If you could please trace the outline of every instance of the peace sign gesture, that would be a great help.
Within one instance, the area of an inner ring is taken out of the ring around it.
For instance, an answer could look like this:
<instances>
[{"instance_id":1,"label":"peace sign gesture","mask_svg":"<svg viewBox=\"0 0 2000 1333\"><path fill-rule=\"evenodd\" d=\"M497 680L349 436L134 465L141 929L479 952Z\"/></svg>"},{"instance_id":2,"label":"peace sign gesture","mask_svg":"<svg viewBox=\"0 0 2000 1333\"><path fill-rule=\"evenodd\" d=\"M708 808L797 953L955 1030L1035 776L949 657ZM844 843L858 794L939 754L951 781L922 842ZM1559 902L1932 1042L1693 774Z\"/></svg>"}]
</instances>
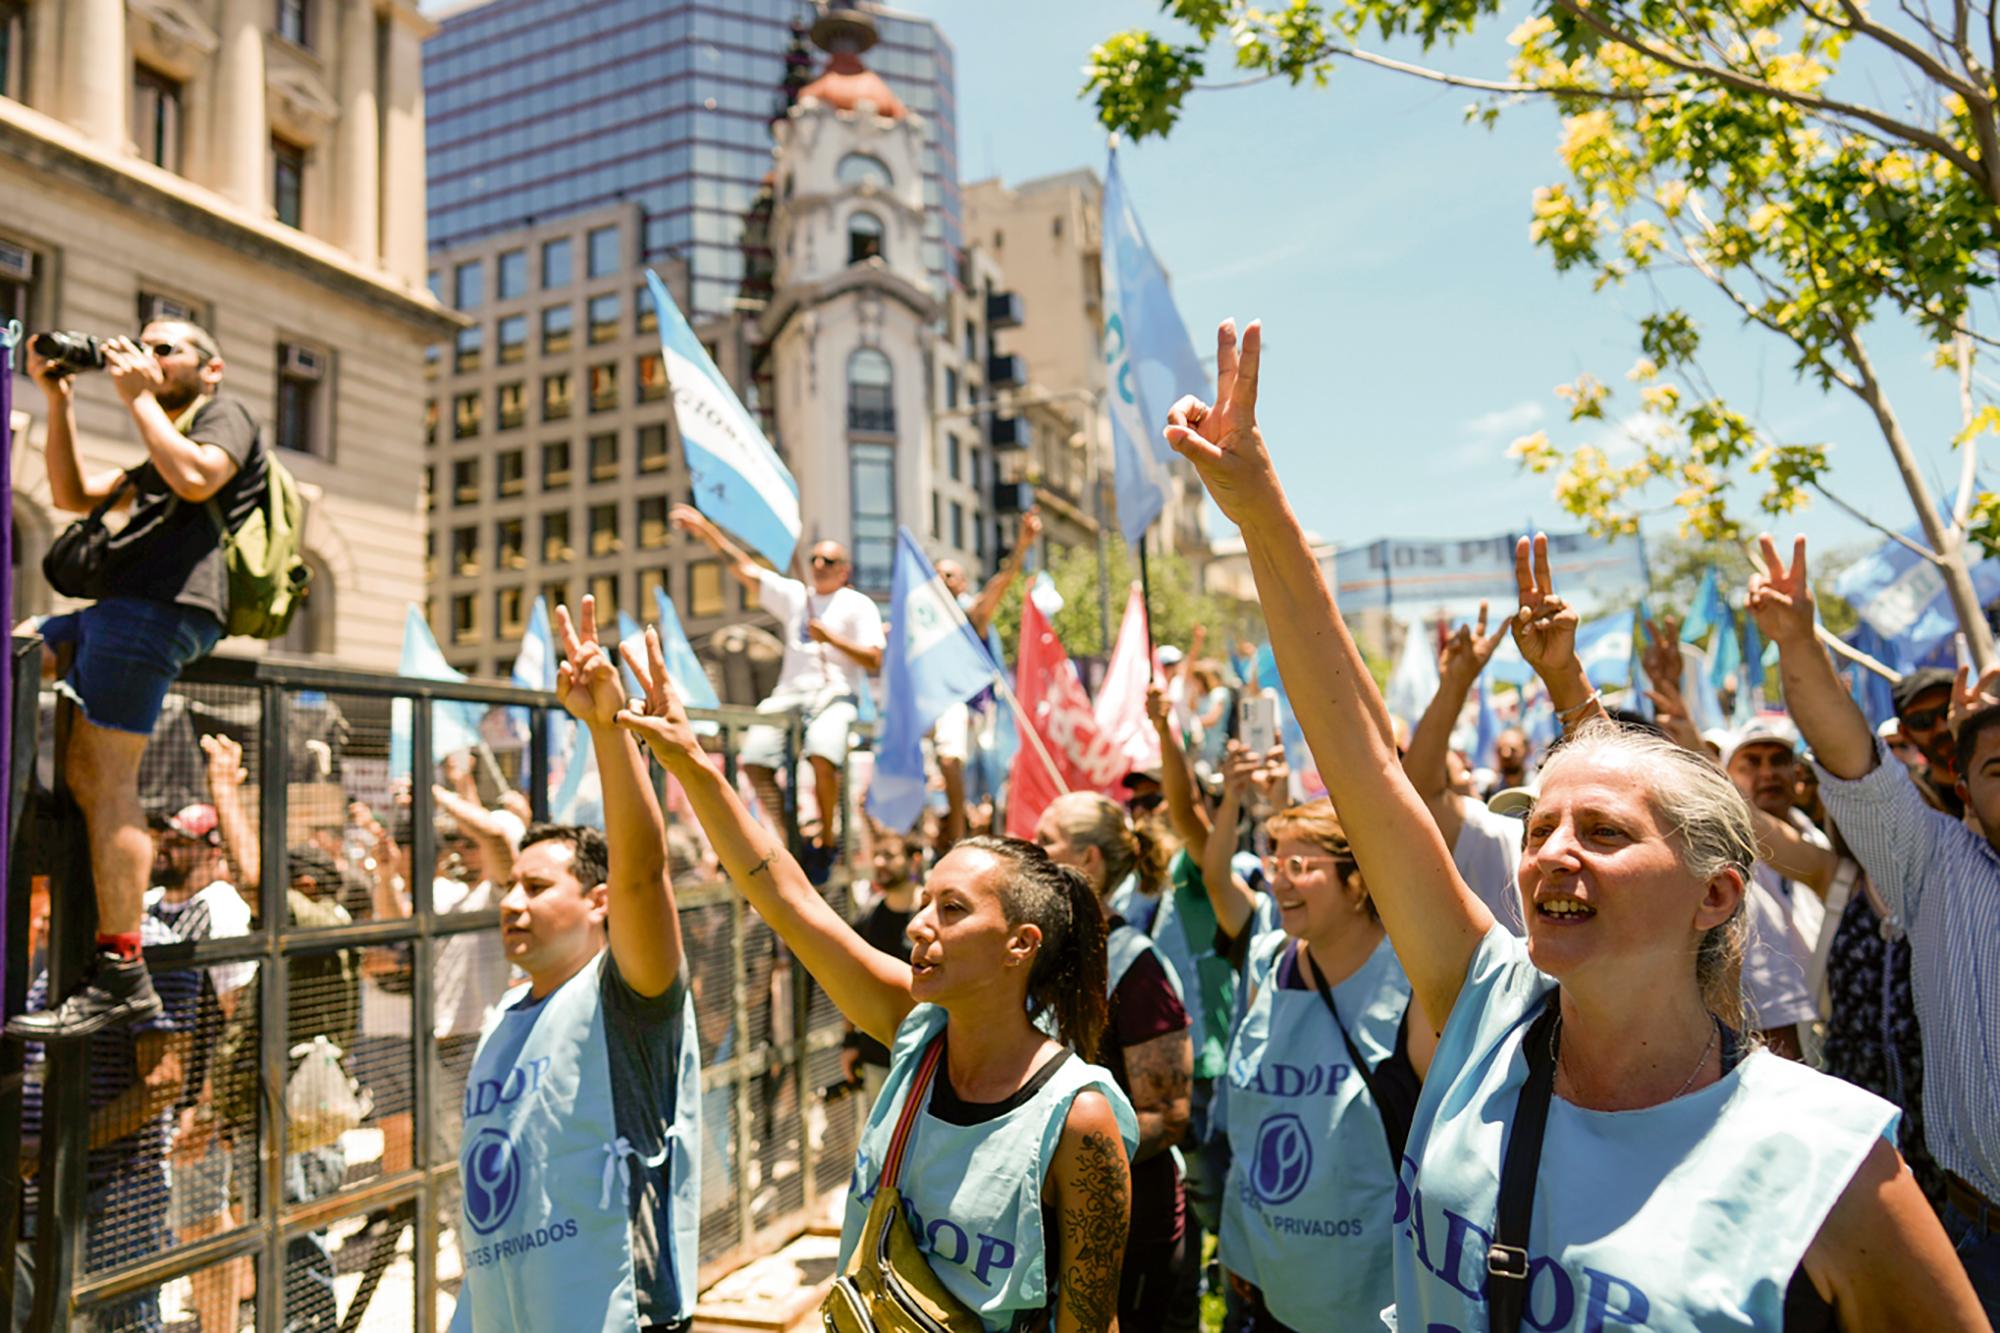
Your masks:
<instances>
[{"instance_id":1,"label":"peace sign gesture","mask_svg":"<svg viewBox=\"0 0 2000 1333\"><path fill-rule=\"evenodd\" d=\"M1481 601L1476 627L1461 625L1446 641L1440 653L1438 666L1441 677L1469 683L1477 678L1487 665L1509 632L1505 624L1488 634L1488 603Z\"/></svg>"},{"instance_id":2,"label":"peace sign gesture","mask_svg":"<svg viewBox=\"0 0 2000 1333\"><path fill-rule=\"evenodd\" d=\"M1791 565L1787 568L1770 533L1759 536L1759 548L1765 571L1751 576L1747 608L1764 638L1781 646L1811 643L1814 639L1814 602L1807 571L1806 540L1802 535L1795 538Z\"/></svg>"},{"instance_id":3,"label":"peace sign gesture","mask_svg":"<svg viewBox=\"0 0 2000 1333\"><path fill-rule=\"evenodd\" d=\"M670 681L657 628L649 625L645 632L645 658L643 662L629 642L618 645L622 658L639 682L643 693L639 708L624 707L616 715L616 725L640 737L664 768L690 760L700 762L704 753L683 702Z\"/></svg>"},{"instance_id":4,"label":"peace sign gesture","mask_svg":"<svg viewBox=\"0 0 2000 1333\"><path fill-rule=\"evenodd\" d=\"M1513 634L1524 659L1546 683L1571 672L1576 668L1575 638L1580 616L1565 600L1554 592L1546 534L1537 533L1531 541L1526 536L1516 541L1515 566L1519 606L1512 622Z\"/></svg>"},{"instance_id":5,"label":"peace sign gesture","mask_svg":"<svg viewBox=\"0 0 2000 1333\"><path fill-rule=\"evenodd\" d=\"M1188 458L1225 515L1240 526L1283 506L1283 495L1255 417L1261 357L1261 324L1253 320L1243 332L1240 351L1234 321L1224 320L1217 334L1218 377L1215 403L1211 405L1190 394L1179 399L1170 411L1164 437L1175 450Z\"/></svg>"},{"instance_id":6,"label":"peace sign gesture","mask_svg":"<svg viewBox=\"0 0 2000 1333\"><path fill-rule=\"evenodd\" d=\"M594 598L588 594L581 600L579 621L573 623L566 605L558 605L555 612L556 631L565 659L558 667L556 690L559 703L578 720L596 731L614 727L618 713L626 704L618 670L598 640Z\"/></svg>"}]
</instances>

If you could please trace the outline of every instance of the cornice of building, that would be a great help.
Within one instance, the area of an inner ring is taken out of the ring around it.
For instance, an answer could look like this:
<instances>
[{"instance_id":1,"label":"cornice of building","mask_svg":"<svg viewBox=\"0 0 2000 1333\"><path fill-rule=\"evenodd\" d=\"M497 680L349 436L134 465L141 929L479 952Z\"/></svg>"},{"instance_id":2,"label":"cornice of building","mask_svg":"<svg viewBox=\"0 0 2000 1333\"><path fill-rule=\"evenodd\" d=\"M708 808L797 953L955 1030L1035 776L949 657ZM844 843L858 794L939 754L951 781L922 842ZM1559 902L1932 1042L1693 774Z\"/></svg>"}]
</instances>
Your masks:
<instances>
[{"instance_id":1,"label":"cornice of building","mask_svg":"<svg viewBox=\"0 0 2000 1333\"><path fill-rule=\"evenodd\" d=\"M792 284L777 290L759 321L760 332L765 342L775 340L794 316L850 293L867 289L876 290L903 305L924 322L934 319L940 304L929 292L882 265L870 262L848 267L832 277L814 283Z\"/></svg>"},{"instance_id":2,"label":"cornice of building","mask_svg":"<svg viewBox=\"0 0 2000 1333\"><path fill-rule=\"evenodd\" d=\"M216 243L250 259L274 263L407 324L428 340L444 339L472 322L437 303L427 289L406 287L382 271L365 267L331 244L272 220L253 218L205 187L134 157L109 152L65 124L11 100L0 97L0 153L48 180L70 184L123 206L141 216L162 220L183 235Z\"/></svg>"}]
</instances>

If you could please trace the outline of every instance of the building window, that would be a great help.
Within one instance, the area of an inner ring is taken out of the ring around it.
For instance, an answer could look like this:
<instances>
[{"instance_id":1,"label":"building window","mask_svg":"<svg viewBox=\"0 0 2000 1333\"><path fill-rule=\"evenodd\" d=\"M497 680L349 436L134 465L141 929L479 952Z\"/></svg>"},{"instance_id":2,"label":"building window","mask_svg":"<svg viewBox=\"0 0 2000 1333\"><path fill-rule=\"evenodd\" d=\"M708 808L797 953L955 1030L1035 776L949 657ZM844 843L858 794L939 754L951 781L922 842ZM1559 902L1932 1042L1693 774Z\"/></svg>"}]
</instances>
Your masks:
<instances>
[{"instance_id":1,"label":"building window","mask_svg":"<svg viewBox=\"0 0 2000 1333\"><path fill-rule=\"evenodd\" d=\"M722 568L717 561L705 560L690 564L688 568L689 613L690 617L707 617L721 614L726 610L723 593Z\"/></svg>"},{"instance_id":2,"label":"building window","mask_svg":"<svg viewBox=\"0 0 2000 1333\"><path fill-rule=\"evenodd\" d=\"M672 597L668 585L668 572L663 568L649 568L640 571L637 604L642 616L657 607L660 596Z\"/></svg>"},{"instance_id":3,"label":"building window","mask_svg":"<svg viewBox=\"0 0 2000 1333\"><path fill-rule=\"evenodd\" d=\"M502 301L519 298L526 293L528 275L526 250L516 249L500 253L496 261L496 299Z\"/></svg>"},{"instance_id":4,"label":"building window","mask_svg":"<svg viewBox=\"0 0 2000 1333\"><path fill-rule=\"evenodd\" d=\"M664 470L669 464L668 433L665 424L654 424L640 427L637 432L637 466L640 474Z\"/></svg>"},{"instance_id":5,"label":"building window","mask_svg":"<svg viewBox=\"0 0 2000 1333\"><path fill-rule=\"evenodd\" d=\"M567 419L571 414L573 406L573 387L571 377L567 371L544 377L542 381L543 421L553 421Z\"/></svg>"},{"instance_id":6,"label":"building window","mask_svg":"<svg viewBox=\"0 0 2000 1333\"><path fill-rule=\"evenodd\" d=\"M669 532L667 497L663 496L642 497L638 502L637 514L639 546L643 549L656 549L666 546Z\"/></svg>"},{"instance_id":7,"label":"building window","mask_svg":"<svg viewBox=\"0 0 2000 1333\"><path fill-rule=\"evenodd\" d=\"M930 520L929 535L934 540L941 536L941 525L942 503L941 495L933 489L930 494Z\"/></svg>"},{"instance_id":8,"label":"building window","mask_svg":"<svg viewBox=\"0 0 2000 1333\"><path fill-rule=\"evenodd\" d=\"M882 257L884 249L884 227L878 217L866 211L858 211L851 215L848 225L849 252L848 261L850 265L862 263L872 258Z\"/></svg>"},{"instance_id":9,"label":"building window","mask_svg":"<svg viewBox=\"0 0 2000 1333\"><path fill-rule=\"evenodd\" d=\"M956 410L959 406L960 381L957 371L953 368L947 366L945 373L946 405L948 409Z\"/></svg>"},{"instance_id":10,"label":"building window","mask_svg":"<svg viewBox=\"0 0 2000 1333\"><path fill-rule=\"evenodd\" d=\"M311 5L309 0L276 0L275 28L278 36L302 48L312 49Z\"/></svg>"},{"instance_id":11,"label":"building window","mask_svg":"<svg viewBox=\"0 0 2000 1333\"><path fill-rule=\"evenodd\" d=\"M617 293L608 293L590 298L587 307L587 342L593 345L614 341L619 334L620 309L620 299Z\"/></svg>"},{"instance_id":12,"label":"building window","mask_svg":"<svg viewBox=\"0 0 2000 1333\"><path fill-rule=\"evenodd\" d=\"M524 450L510 449L499 452L496 456L496 495L502 499L523 495L525 488Z\"/></svg>"},{"instance_id":13,"label":"building window","mask_svg":"<svg viewBox=\"0 0 2000 1333\"><path fill-rule=\"evenodd\" d=\"M960 440L954 435L947 435L948 457L947 473L951 481L962 481L962 449Z\"/></svg>"},{"instance_id":14,"label":"building window","mask_svg":"<svg viewBox=\"0 0 2000 1333\"><path fill-rule=\"evenodd\" d=\"M519 634L524 627L523 607L524 593L520 587L495 589L494 599L496 635L504 637Z\"/></svg>"},{"instance_id":15,"label":"building window","mask_svg":"<svg viewBox=\"0 0 2000 1333\"><path fill-rule=\"evenodd\" d=\"M514 364L524 360L526 352L526 316L517 314L498 319L496 326L496 364Z\"/></svg>"},{"instance_id":16,"label":"building window","mask_svg":"<svg viewBox=\"0 0 2000 1333\"><path fill-rule=\"evenodd\" d=\"M553 290L568 286L572 280L572 241L568 238L560 238L543 243L541 255L542 286L544 290Z\"/></svg>"},{"instance_id":17,"label":"building window","mask_svg":"<svg viewBox=\"0 0 2000 1333\"><path fill-rule=\"evenodd\" d=\"M39 323L36 298L41 259L34 251L8 241L0 240L0 324L13 320L19 321L25 330L33 329Z\"/></svg>"},{"instance_id":18,"label":"building window","mask_svg":"<svg viewBox=\"0 0 2000 1333\"><path fill-rule=\"evenodd\" d=\"M454 270L453 290L455 307L461 310L477 309L484 301L483 264L478 259L459 263Z\"/></svg>"},{"instance_id":19,"label":"building window","mask_svg":"<svg viewBox=\"0 0 2000 1333\"><path fill-rule=\"evenodd\" d=\"M424 358L424 377L426 381L435 381L438 376L442 358L442 344L430 344L425 347Z\"/></svg>"},{"instance_id":20,"label":"building window","mask_svg":"<svg viewBox=\"0 0 2000 1333\"><path fill-rule=\"evenodd\" d=\"M598 413L614 410L619 406L616 363L608 363L591 367L589 371L589 412Z\"/></svg>"},{"instance_id":21,"label":"building window","mask_svg":"<svg viewBox=\"0 0 2000 1333\"><path fill-rule=\"evenodd\" d=\"M425 442L427 447L433 447L436 443L441 412L438 400L432 398L425 403Z\"/></svg>"},{"instance_id":22,"label":"building window","mask_svg":"<svg viewBox=\"0 0 2000 1333\"><path fill-rule=\"evenodd\" d=\"M618 592L619 578L615 573L594 575L589 581L590 592L595 600L595 613L601 623L608 624L615 621L618 611Z\"/></svg>"},{"instance_id":23,"label":"building window","mask_svg":"<svg viewBox=\"0 0 2000 1333\"><path fill-rule=\"evenodd\" d=\"M277 222L295 228L301 228L303 215L303 186L305 171L306 149L275 137L272 141L272 179L273 205Z\"/></svg>"},{"instance_id":24,"label":"building window","mask_svg":"<svg viewBox=\"0 0 2000 1333\"><path fill-rule=\"evenodd\" d=\"M496 569L523 569L526 563L525 550L524 523L519 517L497 521L495 528Z\"/></svg>"},{"instance_id":25,"label":"building window","mask_svg":"<svg viewBox=\"0 0 2000 1333\"><path fill-rule=\"evenodd\" d=\"M597 482L616 480L619 472L618 461L618 437L616 433L603 433L590 436L588 442L590 481Z\"/></svg>"},{"instance_id":26,"label":"building window","mask_svg":"<svg viewBox=\"0 0 2000 1333\"><path fill-rule=\"evenodd\" d=\"M481 326L475 325L458 331L455 340L454 369L459 373L477 371L481 364L482 340L483 331Z\"/></svg>"},{"instance_id":27,"label":"building window","mask_svg":"<svg viewBox=\"0 0 2000 1333\"><path fill-rule=\"evenodd\" d=\"M868 592L886 591L890 585L896 536L894 447L881 444L853 443L849 448L852 504L852 557L856 586Z\"/></svg>"},{"instance_id":28,"label":"building window","mask_svg":"<svg viewBox=\"0 0 2000 1333\"><path fill-rule=\"evenodd\" d=\"M558 354L569 351L572 345L573 309L567 305L543 309L542 315L542 350L545 355Z\"/></svg>"},{"instance_id":29,"label":"building window","mask_svg":"<svg viewBox=\"0 0 2000 1333\"><path fill-rule=\"evenodd\" d=\"M134 67L133 85L132 136L142 158L169 171L179 172L181 151L182 84L140 63Z\"/></svg>"},{"instance_id":30,"label":"building window","mask_svg":"<svg viewBox=\"0 0 2000 1333\"><path fill-rule=\"evenodd\" d=\"M574 551L570 543L570 513L565 510L545 512L542 521L542 558L545 563L560 563L574 558Z\"/></svg>"},{"instance_id":31,"label":"building window","mask_svg":"<svg viewBox=\"0 0 2000 1333\"><path fill-rule=\"evenodd\" d=\"M592 505L589 512L589 552L594 558L617 553L619 549L617 504Z\"/></svg>"},{"instance_id":32,"label":"building window","mask_svg":"<svg viewBox=\"0 0 2000 1333\"><path fill-rule=\"evenodd\" d=\"M461 439L476 437L481 431L481 396L475 392L455 396L454 402L454 438Z\"/></svg>"},{"instance_id":33,"label":"building window","mask_svg":"<svg viewBox=\"0 0 2000 1333\"><path fill-rule=\"evenodd\" d=\"M452 639L454 643L463 644L477 642L479 635L476 614L476 598L470 594L459 594L452 597Z\"/></svg>"},{"instance_id":34,"label":"building window","mask_svg":"<svg viewBox=\"0 0 2000 1333\"><path fill-rule=\"evenodd\" d=\"M541 584L540 598L544 601L552 621L555 607L568 605L568 580L552 580Z\"/></svg>"},{"instance_id":35,"label":"building window","mask_svg":"<svg viewBox=\"0 0 2000 1333\"><path fill-rule=\"evenodd\" d=\"M587 276L594 279L616 272L620 266L619 228L613 225L591 230L587 237Z\"/></svg>"},{"instance_id":36,"label":"building window","mask_svg":"<svg viewBox=\"0 0 2000 1333\"><path fill-rule=\"evenodd\" d=\"M639 356L636 367L637 389L637 401L642 403L661 400L666 396L668 387L664 368L663 357L659 352Z\"/></svg>"},{"instance_id":37,"label":"building window","mask_svg":"<svg viewBox=\"0 0 2000 1333\"><path fill-rule=\"evenodd\" d=\"M634 289L635 332L639 334L656 333L659 327L659 316L648 287L640 287Z\"/></svg>"},{"instance_id":38,"label":"building window","mask_svg":"<svg viewBox=\"0 0 2000 1333\"><path fill-rule=\"evenodd\" d=\"M501 430L517 429L525 423L525 385L519 381L500 385L496 390L496 429Z\"/></svg>"},{"instance_id":39,"label":"building window","mask_svg":"<svg viewBox=\"0 0 2000 1333\"><path fill-rule=\"evenodd\" d=\"M329 453L329 424L325 417L322 387L326 377L329 358L325 351L296 344L280 343L278 347L279 370L276 399L276 441L280 448L326 457Z\"/></svg>"},{"instance_id":40,"label":"building window","mask_svg":"<svg viewBox=\"0 0 2000 1333\"><path fill-rule=\"evenodd\" d=\"M836 168L837 179L841 184L853 186L870 184L887 189L892 183L892 175L884 163L877 158L863 153L849 153L841 159Z\"/></svg>"},{"instance_id":41,"label":"building window","mask_svg":"<svg viewBox=\"0 0 2000 1333\"><path fill-rule=\"evenodd\" d=\"M475 505L479 498L479 459L460 459L453 463L453 496L455 505Z\"/></svg>"},{"instance_id":42,"label":"building window","mask_svg":"<svg viewBox=\"0 0 2000 1333\"><path fill-rule=\"evenodd\" d=\"M434 467L427 465L423 470L421 485L423 508L426 513L434 512L436 506L435 473Z\"/></svg>"},{"instance_id":43,"label":"building window","mask_svg":"<svg viewBox=\"0 0 2000 1333\"><path fill-rule=\"evenodd\" d=\"M956 550L965 549L964 509L961 503L954 501L950 503L951 526L951 547Z\"/></svg>"},{"instance_id":44,"label":"building window","mask_svg":"<svg viewBox=\"0 0 2000 1333\"><path fill-rule=\"evenodd\" d=\"M568 441L547 442L542 449L542 487L545 491L566 488L570 482L571 468L571 447Z\"/></svg>"},{"instance_id":45,"label":"building window","mask_svg":"<svg viewBox=\"0 0 2000 1333\"><path fill-rule=\"evenodd\" d=\"M454 573L461 576L475 576L479 571L478 528L469 526L454 529L452 534L451 567Z\"/></svg>"},{"instance_id":46,"label":"building window","mask_svg":"<svg viewBox=\"0 0 2000 1333\"><path fill-rule=\"evenodd\" d=\"M848 368L848 427L850 431L893 433L896 427L893 400L893 373L888 357L876 348L860 348L850 357Z\"/></svg>"},{"instance_id":47,"label":"building window","mask_svg":"<svg viewBox=\"0 0 2000 1333\"><path fill-rule=\"evenodd\" d=\"M23 103L27 101L26 78L29 62L27 50L28 18L25 0L0 0L0 95Z\"/></svg>"}]
</instances>

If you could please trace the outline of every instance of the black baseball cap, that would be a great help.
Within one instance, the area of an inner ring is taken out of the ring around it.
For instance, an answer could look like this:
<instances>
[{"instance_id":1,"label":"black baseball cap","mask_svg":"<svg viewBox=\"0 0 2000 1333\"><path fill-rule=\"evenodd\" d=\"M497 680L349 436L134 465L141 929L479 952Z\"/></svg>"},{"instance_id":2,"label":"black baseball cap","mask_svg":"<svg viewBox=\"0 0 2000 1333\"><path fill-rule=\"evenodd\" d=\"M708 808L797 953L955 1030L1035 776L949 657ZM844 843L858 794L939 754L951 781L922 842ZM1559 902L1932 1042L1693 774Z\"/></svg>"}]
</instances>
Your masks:
<instances>
[{"instance_id":1,"label":"black baseball cap","mask_svg":"<svg viewBox=\"0 0 2000 1333\"><path fill-rule=\"evenodd\" d=\"M1891 688L1893 707L1899 718L1907 712L1917 697L1939 687L1949 687L1955 682L1955 672L1939 667L1925 667L1910 672L1902 676Z\"/></svg>"}]
</instances>

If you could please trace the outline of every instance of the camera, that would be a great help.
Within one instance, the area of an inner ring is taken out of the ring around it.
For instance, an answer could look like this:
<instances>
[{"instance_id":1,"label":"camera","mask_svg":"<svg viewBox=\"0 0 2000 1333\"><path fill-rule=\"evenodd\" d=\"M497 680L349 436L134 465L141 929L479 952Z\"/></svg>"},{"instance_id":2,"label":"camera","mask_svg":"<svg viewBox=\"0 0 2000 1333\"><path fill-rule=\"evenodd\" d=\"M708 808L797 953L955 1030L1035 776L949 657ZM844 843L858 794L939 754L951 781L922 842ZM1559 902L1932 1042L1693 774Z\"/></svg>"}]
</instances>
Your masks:
<instances>
[{"instance_id":1,"label":"camera","mask_svg":"<svg viewBox=\"0 0 2000 1333\"><path fill-rule=\"evenodd\" d=\"M49 331L35 334L29 343L34 352L48 362L55 373L69 375L81 370L101 370L105 367L104 349L107 339L72 331Z\"/></svg>"}]
</instances>

